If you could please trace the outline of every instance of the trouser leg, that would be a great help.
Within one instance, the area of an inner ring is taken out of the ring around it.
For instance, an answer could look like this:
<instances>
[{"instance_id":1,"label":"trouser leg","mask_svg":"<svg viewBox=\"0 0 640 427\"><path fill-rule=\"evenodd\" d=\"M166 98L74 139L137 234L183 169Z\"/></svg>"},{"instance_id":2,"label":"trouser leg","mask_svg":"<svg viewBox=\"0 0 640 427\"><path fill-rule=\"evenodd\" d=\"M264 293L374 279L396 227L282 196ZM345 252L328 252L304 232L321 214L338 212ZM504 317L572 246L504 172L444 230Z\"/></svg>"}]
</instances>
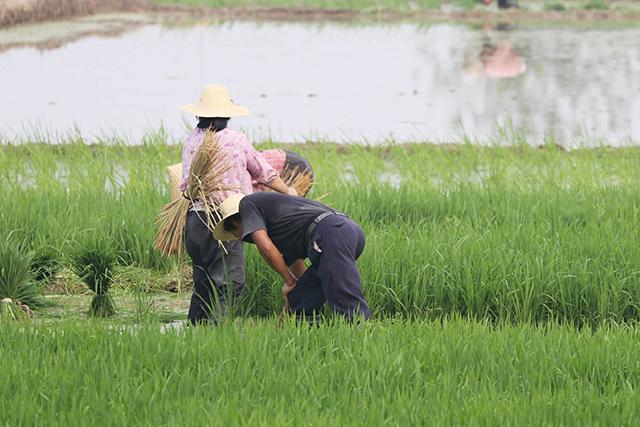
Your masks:
<instances>
[{"instance_id":1,"label":"trouser leg","mask_svg":"<svg viewBox=\"0 0 640 427\"><path fill-rule=\"evenodd\" d=\"M365 237L361 229L355 222L340 216L331 216L322 221L316 228L314 235L318 238L318 244L321 251L317 263L317 275L320 281L323 293L331 307L336 311L350 319L355 316L360 315L367 319L372 315L362 292L360 276L356 263L365 246Z\"/></svg>"},{"instance_id":2,"label":"trouser leg","mask_svg":"<svg viewBox=\"0 0 640 427\"><path fill-rule=\"evenodd\" d=\"M204 322L215 322L224 314L227 304L240 295L244 287L245 278L244 257L242 242L230 242L225 244L228 254L223 251L207 226L205 213L199 212L189 212L185 229L185 239L188 252L192 260L194 285L194 289L188 314L189 321L194 324Z\"/></svg>"},{"instance_id":3,"label":"trouser leg","mask_svg":"<svg viewBox=\"0 0 640 427\"><path fill-rule=\"evenodd\" d=\"M244 290L246 277L244 253L244 243L239 240L235 241L225 242L224 245L228 253L222 255L227 272L225 283L229 283L229 279L232 284L232 289L233 294L232 298L226 298L235 301L241 296ZM223 295L226 297L226 291Z\"/></svg>"}]
</instances>

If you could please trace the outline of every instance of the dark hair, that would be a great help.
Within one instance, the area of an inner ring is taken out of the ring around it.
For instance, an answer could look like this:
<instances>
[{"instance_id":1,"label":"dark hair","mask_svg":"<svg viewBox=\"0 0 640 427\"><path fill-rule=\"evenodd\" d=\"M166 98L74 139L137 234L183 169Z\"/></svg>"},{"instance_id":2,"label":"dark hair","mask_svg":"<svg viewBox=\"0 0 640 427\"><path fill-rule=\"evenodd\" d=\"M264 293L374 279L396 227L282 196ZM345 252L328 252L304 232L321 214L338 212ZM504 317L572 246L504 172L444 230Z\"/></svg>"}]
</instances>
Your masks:
<instances>
[{"instance_id":1,"label":"dark hair","mask_svg":"<svg viewBox=\"0 0 640 427\"><path fill-rule=\"evenodd\" d=\"M199 121L197 127L204 130L210 129L216 132L222 130L226 128L229 120L229 118L212 117L198 117Z\"/></svg>"},{"instance_id":2,"label":"dark hair","mask_svg":"<svg viewBox=\"0 0 640 427\"><path fill-rule=\"evenodd\" d=\"M225 219L224 222L223 226L225 231L227 232L231 232L236 229L235 228L235 224L233 223L237 220L240 220L240 216L239 213L237 213Z\"/></svg>"}]
</instances>

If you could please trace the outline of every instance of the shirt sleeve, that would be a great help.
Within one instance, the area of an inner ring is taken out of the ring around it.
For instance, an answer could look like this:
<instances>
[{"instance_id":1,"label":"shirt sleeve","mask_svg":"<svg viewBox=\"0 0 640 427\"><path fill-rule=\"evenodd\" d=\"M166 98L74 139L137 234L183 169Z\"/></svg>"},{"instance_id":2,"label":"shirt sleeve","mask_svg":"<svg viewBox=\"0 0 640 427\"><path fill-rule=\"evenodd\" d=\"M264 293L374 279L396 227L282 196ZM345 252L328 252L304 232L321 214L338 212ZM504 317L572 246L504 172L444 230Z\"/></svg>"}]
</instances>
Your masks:
<instances>
[{"instance_id":1,"label":"shirt sleeve","mask_svg":"<svg viewBox=\"0 0 640 427\"><path fill-rule=\"evenodd\" d=\"M263 214L260 209L255 203L243 199L240 203L239 210L242 226L242 240L253 243L251 236L252 233L259 230L267 230L265 220Z\"/></svg>"},{"instance_id":2,"label":"shirt sleeve","mask_svg":"<svg viewBox=\"0 0 640 427\"><path fill-rule=\"evenodd\" d=\"M278 177L278 173L259 153L247 139L245 146L245 152L247 169L254 181L263 184L268 184Z\"/></svg>"}]
</instances>

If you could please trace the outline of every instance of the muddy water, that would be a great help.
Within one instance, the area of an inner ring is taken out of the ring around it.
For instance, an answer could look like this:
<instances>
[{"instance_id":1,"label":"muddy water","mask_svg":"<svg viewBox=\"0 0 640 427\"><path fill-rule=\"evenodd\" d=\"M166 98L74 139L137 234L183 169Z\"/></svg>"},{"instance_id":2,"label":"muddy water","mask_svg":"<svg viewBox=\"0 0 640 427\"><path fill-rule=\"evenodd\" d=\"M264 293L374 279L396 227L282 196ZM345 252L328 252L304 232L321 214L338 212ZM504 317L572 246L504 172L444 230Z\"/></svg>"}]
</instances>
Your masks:
<instances>
[{"instance_id":1,"label":"muddy water","mask_svg":"<svg viewBox=\"0 0 640 427\"><path fill-rule=\"evenodd\" d=\"M6 140L34 132L65 133L76 126L88 140L116 133L137 144L145 131L163 126L172 139L179 140L194 119L179 112L177 106L197 100L203 83L227 83L235 100L251 108L252 117L235 119L232 126L246 130L257 140L271 137L279 142L321 138L339 142L364 141L373 142L426 140L440 142L461 142L465 134L473 143L510 142L524 140L535 145L550 137L567 146L607 143L614 145L640 143L640 29L598 30L472 29L464 26L403 24L377 25L246 23L176 26L146 24L110 37L88 36L49 50L19 47L0 52L0 131ZM17 35L0 30L0 45L3 39L15 40Z\"/></svg>"}]
</instances>

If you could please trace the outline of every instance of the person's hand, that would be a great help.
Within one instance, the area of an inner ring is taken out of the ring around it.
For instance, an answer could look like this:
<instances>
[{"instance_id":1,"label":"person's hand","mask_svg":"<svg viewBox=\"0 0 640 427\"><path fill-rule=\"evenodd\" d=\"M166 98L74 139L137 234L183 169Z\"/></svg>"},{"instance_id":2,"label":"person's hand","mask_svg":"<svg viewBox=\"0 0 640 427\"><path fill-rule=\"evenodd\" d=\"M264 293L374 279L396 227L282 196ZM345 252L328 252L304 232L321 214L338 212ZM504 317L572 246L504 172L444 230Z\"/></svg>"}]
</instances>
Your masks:
<instances>
[{"instance_id":1,"label":"person's hand","mask_svg":"<svg viewBox=\"0 0 640 427\"><path fill-rule=\"evenodd\" d=\"M288 282L287 282L283 285L282 290L283 298L285 302L288 302L288 295L295 287L297 282L293 280Z\"/></svg>"},{"instance_id":2,"label":"person's hand","mask_svg":"<svg viewBox=\"0 0 640 427\"><path fill-rule=\"evenodd\" d=\"M289 187L288 190L288 194L292 196L297 196L299 195L296 189L292 187Z\"/></svg>"}]
</instances>

